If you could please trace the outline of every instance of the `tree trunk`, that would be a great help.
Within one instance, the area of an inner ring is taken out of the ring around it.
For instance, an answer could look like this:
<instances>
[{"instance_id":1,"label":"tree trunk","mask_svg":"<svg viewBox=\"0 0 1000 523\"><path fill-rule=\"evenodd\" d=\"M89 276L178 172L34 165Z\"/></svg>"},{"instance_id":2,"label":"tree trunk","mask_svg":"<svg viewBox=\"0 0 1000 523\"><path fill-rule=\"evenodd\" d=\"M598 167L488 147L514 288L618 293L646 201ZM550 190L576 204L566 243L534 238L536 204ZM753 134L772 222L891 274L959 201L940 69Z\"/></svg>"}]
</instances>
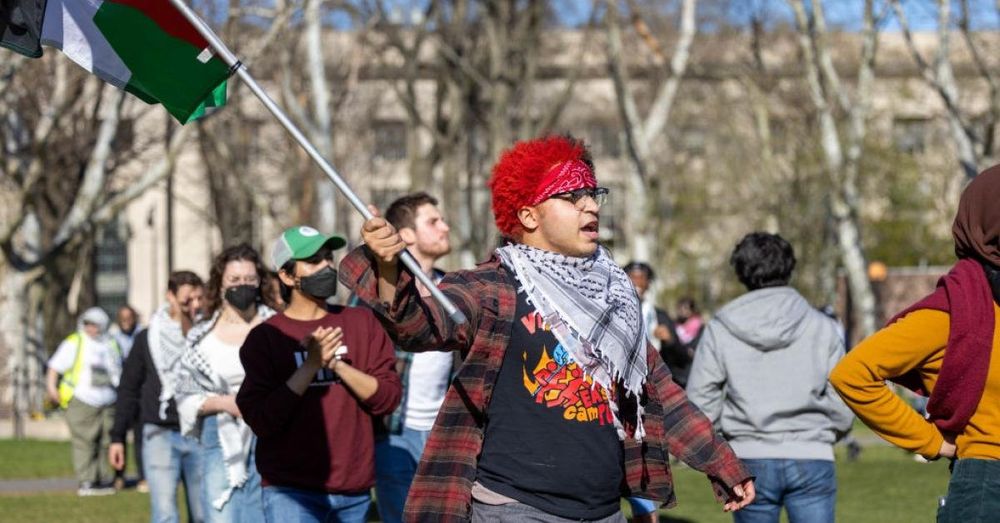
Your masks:
<instances>
[{"instance_id":1,"label":"tree trunk","mask_svg":"<svg viewBox=\"0 0 1000 523\"><path fill-rule=\"evenodd\" d=\"M325 56L322 40L322 0L307 0L305 7L306 35L305 33L309 83L312 91L313 119L309 128L309 138L323 157L332 162L332 120L330 112L330 91L326 77ZM337 223L336 196L335 186L323 173L319 172L315 179L316 226L322 231L329 233L336 230Z\"/></svg>"}]
</instances>

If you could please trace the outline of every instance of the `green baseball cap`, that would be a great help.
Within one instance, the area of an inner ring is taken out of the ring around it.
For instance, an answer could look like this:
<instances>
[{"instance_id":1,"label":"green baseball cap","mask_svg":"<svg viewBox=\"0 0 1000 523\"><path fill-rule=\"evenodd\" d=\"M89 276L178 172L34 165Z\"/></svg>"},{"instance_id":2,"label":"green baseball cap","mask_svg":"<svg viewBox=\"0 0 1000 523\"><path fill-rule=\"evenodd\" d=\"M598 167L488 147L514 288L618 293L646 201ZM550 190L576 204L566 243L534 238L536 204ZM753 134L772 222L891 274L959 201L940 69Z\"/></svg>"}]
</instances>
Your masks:
<instances>
[{"instance_id":1,"label":"green baseball cap","mask_svg":"<svg viewBox=\"0 0 1000 523\"><path fill-rule=\"evenodd\" d=\"M307 226L296 226L286 229L276 240L272 250L272 262L275 270L279 270L288 261L308 258L325 246L333 250L339 249L345 246L347 242L344 238L336 235L324 235L314 228Z\"/></svg>"}]
</instances>

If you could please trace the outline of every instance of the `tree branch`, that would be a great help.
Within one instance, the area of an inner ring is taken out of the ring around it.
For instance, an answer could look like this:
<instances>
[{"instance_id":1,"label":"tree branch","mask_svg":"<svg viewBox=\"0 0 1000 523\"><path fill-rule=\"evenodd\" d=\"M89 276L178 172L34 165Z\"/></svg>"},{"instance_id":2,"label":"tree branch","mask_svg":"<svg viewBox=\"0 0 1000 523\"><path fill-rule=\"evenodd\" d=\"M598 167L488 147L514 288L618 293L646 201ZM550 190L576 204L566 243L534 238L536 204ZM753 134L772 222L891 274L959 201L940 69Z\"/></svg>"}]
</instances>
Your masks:
<instances>
[{"instance_id":1,"label":"tree branch","mask_svg":"<svg viewBox=\"0 0 1000 523\"><path fill-rule=\"evenodd\" d=\"M682 4L680 34L676 50L670 62L670 75L663 83L659 92L649 111L648 119L643 126L643 133L647 150L651 145L651 141L662 132L669 122L674 102L689 61L691 47L696 31L695 17L697 4L697 0L683 0Z\"/></svg>"}]
</instances>

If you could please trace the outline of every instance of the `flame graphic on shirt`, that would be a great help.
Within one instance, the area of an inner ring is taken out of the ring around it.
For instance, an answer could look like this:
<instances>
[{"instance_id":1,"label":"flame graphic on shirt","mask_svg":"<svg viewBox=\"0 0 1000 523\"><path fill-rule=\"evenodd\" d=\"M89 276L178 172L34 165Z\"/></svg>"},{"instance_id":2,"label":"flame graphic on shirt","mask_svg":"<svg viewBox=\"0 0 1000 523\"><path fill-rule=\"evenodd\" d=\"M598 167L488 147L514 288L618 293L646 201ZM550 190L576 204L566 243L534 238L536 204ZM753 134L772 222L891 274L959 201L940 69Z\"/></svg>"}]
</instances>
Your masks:
<instances>
[{"instance_id":1,"label":"flame graphic on shirt","mask_svg":"<svg viewBox=\"0 0 1000 523\"><path fill-rule=\"evenodd\" d=\"M556 359L551 356L547 347L543 346L541 358L532 370L528 371L527 352L522 352L524 367L522 372L524 387L535 398L535 402L550 408L562 408L564 419L582 422L597 422L602 425L614 423L609 406L607 393L603 387L595 386L592 379L584 373L577 363L569 360L567 352L558 344L555 349Z\"/></svg>"}]
</instances>

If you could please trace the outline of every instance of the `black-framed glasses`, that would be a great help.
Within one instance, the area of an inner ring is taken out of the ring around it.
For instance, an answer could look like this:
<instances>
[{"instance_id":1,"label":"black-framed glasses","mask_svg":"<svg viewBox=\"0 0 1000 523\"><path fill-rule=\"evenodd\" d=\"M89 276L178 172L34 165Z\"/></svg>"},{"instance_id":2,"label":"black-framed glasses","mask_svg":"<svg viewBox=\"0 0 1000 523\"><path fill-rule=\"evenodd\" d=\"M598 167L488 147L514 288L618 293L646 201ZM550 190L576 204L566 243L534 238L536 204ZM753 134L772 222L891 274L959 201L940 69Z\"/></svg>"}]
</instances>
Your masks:
<instances>
[{"instance_id":1,"label":"black-framed glasses","mask_svg":"<svg viewBox=\"0 0 1000 523\"><path fill-rule=\"evenodd\" d=\"M609 191L609 189L602 187L594 188L582 188L571 191L555 194L550 197L570 202L579 208L579 206L584 197L589 197L600 207L606 202Z\"/></svg>"}]
</instances>

